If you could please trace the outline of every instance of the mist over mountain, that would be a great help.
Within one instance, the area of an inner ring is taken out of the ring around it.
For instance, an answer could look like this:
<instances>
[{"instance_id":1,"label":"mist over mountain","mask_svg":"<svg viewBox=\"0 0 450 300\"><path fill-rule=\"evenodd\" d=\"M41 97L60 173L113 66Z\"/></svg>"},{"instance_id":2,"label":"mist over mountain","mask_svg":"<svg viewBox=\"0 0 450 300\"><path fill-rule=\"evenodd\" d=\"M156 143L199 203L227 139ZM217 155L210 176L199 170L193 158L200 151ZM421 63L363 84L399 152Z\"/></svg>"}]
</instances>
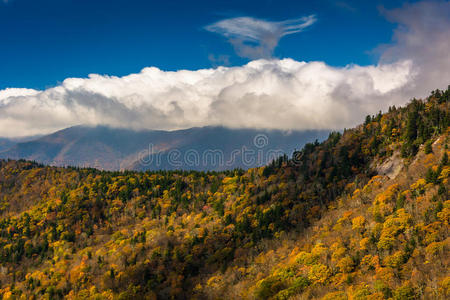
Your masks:
<instances>
[{"instance_id":1,"label":"mist over mountain","mask_svg":"<svg viewBox=\"0 0 450 300\"><path fill-rule=\"evenodd\" d=\"M30 141L15 143L10 140L5 139L0 154L0 158L21 159L34 160L38 162L55 166L68 166L91 167L107 170L155 170L164 169L221 170L237 168L249 168L263 165L284 154L290 155L296 149L308 142L324 139L329 132L323 130L305 131L260 130L252 129L231 129L223 127L200 127L174 131L146 130L136 131L128 129L120 129L103 126L92 127L86 126L74 126Z\"/></svg>"}]
</instances>

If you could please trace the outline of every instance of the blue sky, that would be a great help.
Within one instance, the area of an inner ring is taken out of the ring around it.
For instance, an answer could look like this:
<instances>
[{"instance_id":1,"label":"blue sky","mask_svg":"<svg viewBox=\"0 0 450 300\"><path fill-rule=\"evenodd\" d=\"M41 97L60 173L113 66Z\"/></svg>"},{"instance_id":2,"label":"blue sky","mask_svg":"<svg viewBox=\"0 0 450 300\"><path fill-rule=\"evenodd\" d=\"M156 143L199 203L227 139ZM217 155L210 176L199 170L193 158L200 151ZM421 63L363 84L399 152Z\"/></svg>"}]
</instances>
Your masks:
<instances>
[{"instance_id":1,"label":"blue sky","mask_svg":"<svg viewBox=\"0 0 450 300\"><path fill-rule=\"evenodd\" d=\"M351 63L365 65L376 63L379 58L370 51L382 43L390 43L393 29L397 25L387 21L380 13L379 7L394 8L402 5L402 1L334 1L328 0L306 1L211 1L70 0L0 0L0 49L0 89L11 87L22 87L42 89L54 86L68 77L85 77L91 73L105 74L121 76L139 71L146 66L155 66L163 70L196 69L212 67L222 64L235 66L245 64L249 59L238 55L226 38L216 33L205 30L206 26L224 19L246 16L269 21L281 21L315 14L317 21L301 33L282 37L272 55L277 58L289 57L299 61L323 61L332 66L343 66Z\"/></svg>"}]
</instances>

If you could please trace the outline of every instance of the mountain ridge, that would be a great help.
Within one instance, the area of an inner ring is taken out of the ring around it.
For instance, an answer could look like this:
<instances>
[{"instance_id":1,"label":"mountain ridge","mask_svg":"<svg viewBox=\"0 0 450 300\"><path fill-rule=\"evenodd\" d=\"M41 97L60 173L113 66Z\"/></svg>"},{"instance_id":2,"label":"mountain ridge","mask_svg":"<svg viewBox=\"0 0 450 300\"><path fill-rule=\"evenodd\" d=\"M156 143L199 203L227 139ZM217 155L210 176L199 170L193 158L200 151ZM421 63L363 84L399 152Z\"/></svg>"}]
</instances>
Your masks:
<instances>
[{"instance_id":1,"label":"mountain ridge","mask_svg":"<svg viewBox=\"0 0 450 300\"><path fill-rule=\"evenodd\" d=\"M208 150L218 150L222 152L222 160L229 159L234 150L239 150L244 147L251 148L255 151L260 149L253 144L255 136L260 135L268 141L262 150L279 149L281 154L291 154L299 146L307 142L325 138L327 132L322 130L312 131L291 131L286 133L280 130L232 129L218 126L196 127L187 129L170 131L156 130L139 130L139 131L101 126L92 127L88 126L73 126L35 140L16 144L7 150L0 151L0 158L37 160L35 161L56 166L63 166L94 167L107 170L115 170L134 169L138 170L155 169L186 169L209 170L231 169L239 167L247 168L259 166L269 162L266 157L259 164L253 163L245 166L242 161L237 160L228 165L215 165L210 162L196 164L192 166L186 163L182 156L173 166L169 160L170 152L179 151L183 154L190 152L199 156ZM159 165L142 163L142 155L146 155L149 162L155 156L151 151L156 151L159 160L163 160Z\"/></svg>"}]
</instances>

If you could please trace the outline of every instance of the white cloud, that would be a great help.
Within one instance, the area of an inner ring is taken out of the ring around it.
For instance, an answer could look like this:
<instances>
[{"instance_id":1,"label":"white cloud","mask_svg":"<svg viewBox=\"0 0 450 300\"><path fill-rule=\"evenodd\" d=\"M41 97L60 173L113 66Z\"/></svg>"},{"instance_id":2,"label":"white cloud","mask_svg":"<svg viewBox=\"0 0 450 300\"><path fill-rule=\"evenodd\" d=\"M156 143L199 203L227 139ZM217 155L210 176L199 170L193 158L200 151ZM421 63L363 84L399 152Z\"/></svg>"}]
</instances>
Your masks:
<instances>
[{"instance_id":1,"label":"white cloud","mask_svg":"<svg viewBox=\"0 0 450 300\"><path fill-rule=\"evenodd\" d=\"M300 32L317 21L315 15L311 15L305 17L278 22L274 22L248 17L241 17L225 19L205 27L206 30L220 34L226 37L234 47L238 55L252 59L269 58L272 54L280 39L284 36Z\"/></svg>"},{"instance_id":2,"label":"white cloud","mask_svg":"<svg viewBox=\"0 0 450 300\"><path fill-rule=\"evenodd\" d=\"M450 48L449 1L409 5L400 9L384 13L394 22L399 23L399 28L395 32L393 44L383 48L380 63L372 66L351 65L341 68L332 67L323 62L299 62L291 59L275 60L257 60L240 67L222 67L192 71L182 70L174 72L166 72L153 67L144 69L139 73L123 77L92 75L87 78L68 78L59 86L42 91L23 89L7 89L0 92L0 136L20 136L47 133L76 124L106 125L139 129L174 129L208 125L221 125L233 127L290 129L339 129L356 125L368 114L372 114L389 106L402 104L414 96L426 96L432 89L448 87L450 76Z\"/></svg>"},{"instance_id":3,"label":"white cloud","mask_svg":"<svg viewBox=\"0 0 450 300\"><path fill-rule=\"evenodd\" d=\"M391 100L387 95L404 86L411 78L411 62L407 61L374 67L351 66L344 68L332 68L321 62L299 62L289 59L279 60L258 60L241 67L208 69L195 71L164 72L156 68L146 68L139 73L123 77L91 75L87 79L73 78L66 79L60 86L42 91L1 91L0 96L0 135L12 136L44 133L75 124L105 124L118 127L170 129L209 125L223 125L233 127L258 127L290 129L335 128L348 127L361 120L361 116L389 104Z\"/></svg>"},{"instance_id":4,"label":"white cloud","mask_svg":"<svg viewBox=\"0 0 450 300\"><path fill-rule=\"evenodd\" d=\"M4 98L3 102L4 104L8 102L14 98L14 97L23 96L30 96L35 95L39 93L40 92L32 89L20 88L7 88L3 90L0 90L0 101Z\"/></svg>"}]
</instances>

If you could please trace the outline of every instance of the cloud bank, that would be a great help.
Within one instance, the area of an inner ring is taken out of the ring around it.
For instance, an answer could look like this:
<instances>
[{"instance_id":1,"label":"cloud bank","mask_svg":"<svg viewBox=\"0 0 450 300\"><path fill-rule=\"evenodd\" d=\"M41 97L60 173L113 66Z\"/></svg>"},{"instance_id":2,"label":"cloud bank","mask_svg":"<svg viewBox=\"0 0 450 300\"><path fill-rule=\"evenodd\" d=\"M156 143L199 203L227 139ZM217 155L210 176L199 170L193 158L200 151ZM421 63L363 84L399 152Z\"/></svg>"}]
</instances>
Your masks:
<instances>
[{"instance_id":1,"label":"cloud bank","mask_svg":"<svg viewBox=\"0 0 450 300\"><path fill-rule=\"evenodd\" d=\"M274 22L248 17L242 17L226 19L204 27L208 31L220 34L229 39L229 42L232 44L238 55L251 59L270 58L280 39L284 36L300 32L315 23L316 19L315 15L303 17L279 22Z\"/></svg>"},{"instance_id":2,"label":"cloud bank","mask_svg":"<svg viewBox=\"0 0 450 300\"><path fill-rule=\"evenodd\" d=\"M174 72L166 72L153 67L143 69L140 73L122 77L106 76L94 74L86 78L68 78L61 85L42 91L26 89L8 89L0 91L0 136L22 136L47 133L66 127L79 124L102 125L140 129L175 129L209 125L220 125L237 128L310 129L339 129L353 126L361 122L365 115L386 109L391 105L402 105L412 97L426 96L433 89L446 88L450 81L450 19L450 2L427 2L407 5L397 10L383 12L389 20L399 24L391 45L379 48L382 54L378 64L371 66L350 65L340 68L332 67L323 62L301 62L290 59L255 60L241 67L221 67L192 71L182 70Z\"/></svg>"}]
</instances>

